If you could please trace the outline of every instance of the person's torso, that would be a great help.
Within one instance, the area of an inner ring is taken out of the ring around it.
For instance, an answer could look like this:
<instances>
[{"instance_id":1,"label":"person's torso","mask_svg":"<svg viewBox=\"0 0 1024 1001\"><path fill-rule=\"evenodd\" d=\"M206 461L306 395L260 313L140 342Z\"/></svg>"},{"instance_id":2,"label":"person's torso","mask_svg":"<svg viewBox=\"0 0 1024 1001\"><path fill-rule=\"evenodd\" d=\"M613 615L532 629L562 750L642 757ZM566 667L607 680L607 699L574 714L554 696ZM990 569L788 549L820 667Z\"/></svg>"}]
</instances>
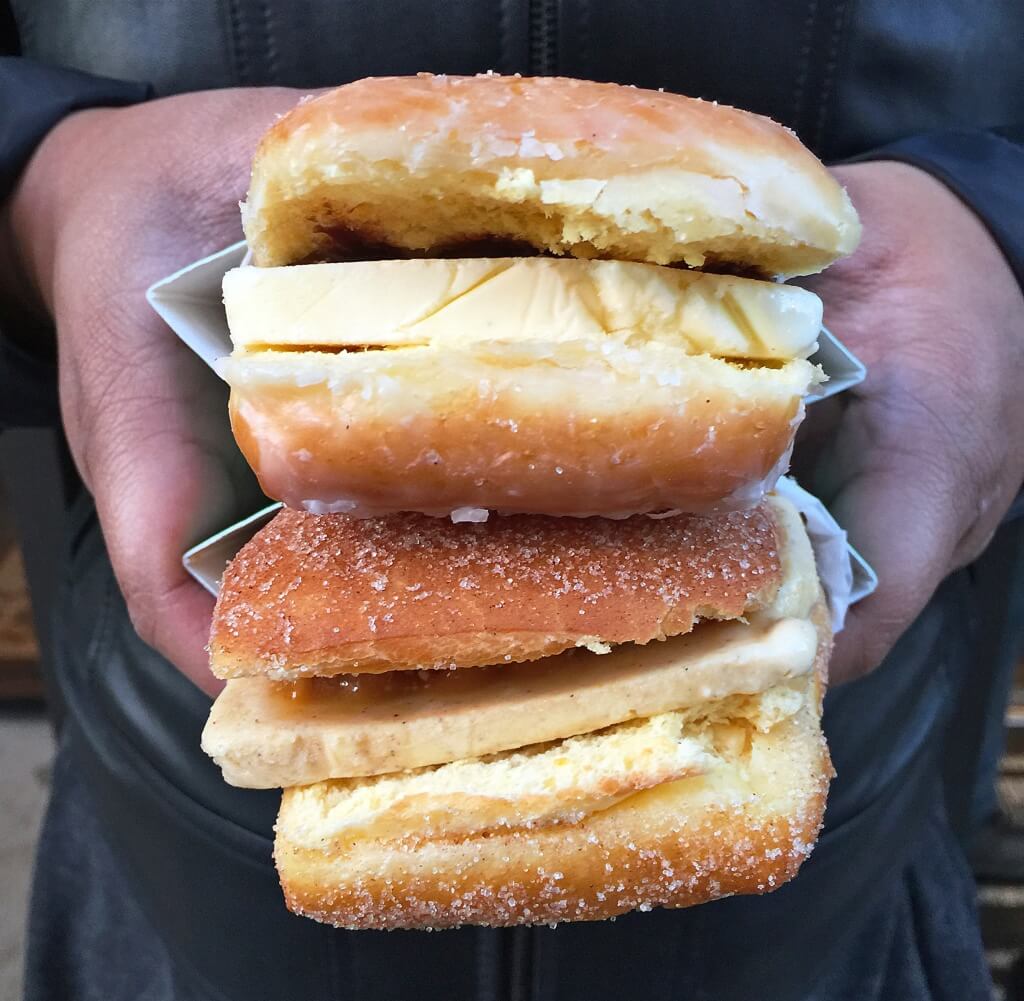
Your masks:
<instances>
[{"instance_id":1,"label":"person's torso","mask_svg":"<svg viewBox=\"0 0 1024 1001\"><path fill-rule=\"evenodd\" d=\"M87 769L116 841L167 941L222 996L276 999L482 997L563 999L643 996L649 999L801 996L873 888L898 866L935 771L938 730L966 664L969 596L962 580L950 584L874 676L830 695L825 723L837 768L823 840L795 883L765 898L725 901L688 911L637 914L613 923L504 931L469 930L429 936L338 933L285 914L269 857L276 796L227 787L198 744L209 702L135 636L116 588L93 516L84 511L65 595L59 674ZM749 107L789 124L825 156L845 156L913 131L1024 120L1024 69L1015 44L1024 34L1024 6L995 2L924 5L810 0L774 4L515 0L329 2L325 0L14 0L25 54L101 74L152 81L160 94L207 87L278 83L312 88L372 74L421 71L559 73L670 89ZM209 929L246 927L247 950L228 949ZM429 982L447 976L447 992L430 994ZM254 961L272 950L275 963Z\"/></svg>"}]
</instances>

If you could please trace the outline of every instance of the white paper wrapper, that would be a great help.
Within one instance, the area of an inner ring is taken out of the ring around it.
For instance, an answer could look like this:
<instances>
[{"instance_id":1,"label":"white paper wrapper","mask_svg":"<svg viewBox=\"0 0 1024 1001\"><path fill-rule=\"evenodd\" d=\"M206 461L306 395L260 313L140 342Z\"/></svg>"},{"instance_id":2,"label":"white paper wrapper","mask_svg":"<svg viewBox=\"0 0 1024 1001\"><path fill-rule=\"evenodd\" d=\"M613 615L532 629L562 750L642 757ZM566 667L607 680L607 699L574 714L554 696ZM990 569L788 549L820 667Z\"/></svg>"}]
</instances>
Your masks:
<instances>
[{"instance_id":1,"label":"white paper wrapper","mask_svg":"<svg viewBox=\"0 0 1024 1001\"><path fill-rule=\"evenodd\" d=\"M231 344L222 295L222 280L226 272L242 264L247 252L247 245L242 241L190 264L171 275L153 284L146 292L147 301L175 333L213 369L218 359L231 354Z\"/></svg>"},{"instance_id":2,"label":"white paper wrapper","mask_svg":"<svg viewBox=\"0 0 1024 1001\"><path fill-rule=\"evenodd\" d=\"M195 262L156 283L147 290L147 300L173 331L216 371L217 361L231 353L231 342L223 305L221 285L225 272L246 262L247 246L243 241ZM828 595L834 631L841 630L848 607L874 590L878 580L873 570L847 541L846 535L821 503L791 480L783 478L776 488L804 514L818 563L819 572ZM183 562L189 573L210 592L216 594L225 565L281 505L274 504L246 517L185 552ZM823 326L819 339L819 351L810 359L821 365L829 378L822 391L806 401L810 404L843 391L864 380L865 368L846 347Z\"/></svg>"},{"instance_id":3,"label":"white paper wrapper","mask_svg":"<svg viewBox=\"0 0 1024 1001\"><path fill-rule=\"evenodd\" d=\"M219 593L221 578L228 563L237 553L284 505L273 503L229 526L186 551L183 556L183 565L190 575L208 591L215 596Z\"/></svg>"},{"instance_id":4,"label":"white paper wrapper","mask_svg":"<svg viewBox=\"0 0 1024 1001\"><path fill-rule=\"evenodd\" d=\"M829 602L833 632L838 633L843 627L849 607L875 590L878 582L876 573L849 542L846 534L820 500L801 487L790 477L782 477L776 487L776 492L791 502L804 517L816 560L819 575Z\"/></svg>"}]
</instances>

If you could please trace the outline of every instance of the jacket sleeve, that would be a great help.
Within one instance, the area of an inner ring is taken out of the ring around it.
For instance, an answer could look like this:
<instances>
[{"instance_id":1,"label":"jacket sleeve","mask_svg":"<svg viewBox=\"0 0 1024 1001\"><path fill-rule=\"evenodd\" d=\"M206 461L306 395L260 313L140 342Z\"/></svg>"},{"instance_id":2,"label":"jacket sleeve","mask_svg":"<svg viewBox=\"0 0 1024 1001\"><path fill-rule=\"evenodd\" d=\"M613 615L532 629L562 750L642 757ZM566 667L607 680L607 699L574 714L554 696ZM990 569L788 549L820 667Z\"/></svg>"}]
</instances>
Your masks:
<instances>
[{"instance_id":1,"label":"jacket sleeve","mask_svg":"<svg viewBox=\"0 0 1024 1001\"><path fill-rule=\"evenodd\" d=\"M148 84L103 78L14 56L0 56L0 204L9 196L31 155L50 129L71 112L89 107L126 105L140 102L152 95ZM55 368L52 359L32 349L42 339L20 329L26 321L0 304L0 429L14 426L55 425L59 419L56 393Z\"/></svg>"},{"instance_id":2,"label":"jacket sleeve","mask_svg":"<svg viewBox=\"0 0 1024 1001\"><path fill-rule=\"evenodd\" d=\"M43 64L21 57L0 57L0 199L5 198L34 150L50 129L71 112L89 107L126 105L140 102L152 95L148 84L93 76L75 70Z\"/></svg>"},{"instance_id":3,"label":"jacket sleeve","mask_svg":"<svg viewBox=\"0 0 1024 1001\"><path fill-rule=\"evenodd\" d=\"M912 164L930 173L949 187L981 218L1002 250L1020 285L1024 290L1024 125L1001 129L931 133L908 137L856 158L860 160L892 159Z\"/></svg>"}]
</instances>

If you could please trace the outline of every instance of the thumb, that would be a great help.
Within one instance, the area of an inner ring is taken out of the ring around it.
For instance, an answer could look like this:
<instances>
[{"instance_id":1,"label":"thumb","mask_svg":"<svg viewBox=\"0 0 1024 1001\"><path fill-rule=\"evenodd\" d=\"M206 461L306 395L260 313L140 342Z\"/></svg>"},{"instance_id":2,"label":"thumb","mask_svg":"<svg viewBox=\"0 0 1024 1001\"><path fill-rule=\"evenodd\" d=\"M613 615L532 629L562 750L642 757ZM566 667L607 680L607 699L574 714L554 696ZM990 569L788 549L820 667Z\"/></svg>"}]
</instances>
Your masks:
<instances>
[{"instance_id":1,"label":"thumb","mask_svg":"<svg viewBox=\"0 0 1024 1001\"><path fill-rule=\"evenodd\" d=\"M165 656L199 687L211 695L222 686L209 673L206 648L214 599L184 571L181 553L198 539L225 524L246 490L240 483L242 462L232 442L224 415L224 388L193 354L158 322L139 315L138 320L154 328L151 335L160 348L137 354L131 379L108 383L101 392L87 381L92 367L78 366L86 381L76 415L82 426L77 429L79 465L93 494L112 564L135 628L142 639Z\"/></svg>"}]
</instances>

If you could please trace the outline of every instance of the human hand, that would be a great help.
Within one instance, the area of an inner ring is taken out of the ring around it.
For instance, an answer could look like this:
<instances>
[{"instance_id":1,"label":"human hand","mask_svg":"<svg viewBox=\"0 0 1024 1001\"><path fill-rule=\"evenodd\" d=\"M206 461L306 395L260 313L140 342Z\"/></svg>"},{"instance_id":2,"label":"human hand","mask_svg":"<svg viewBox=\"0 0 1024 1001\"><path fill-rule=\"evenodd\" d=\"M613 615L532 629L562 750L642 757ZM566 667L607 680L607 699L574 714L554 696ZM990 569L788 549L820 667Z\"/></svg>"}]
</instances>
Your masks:
<instances>
[{"instance_id":1,"label":"human hand","mask_svg":"<svg viewBox=\"0 0 1024 1001\"><path fill-rule=\"evenodd\" d=\"M138 633L209 694L222 686L209 673L205 649L213 601L182 569L181 554L187 546L224 523L248 497L255 508L261 496L233 442L226 418L227 390L149 308L143 293L152 282L192 260L241 239L238 203L245 195L254 145L276 115L294 106L301 92L279 89L200 92L124 109L97 109L76 113L57 126L37 151L8 207L15 251L42 304L56 320L62 419L74 460L94 499L113 566Z\"/></svg>"},{"instance_id":2,"label":"human hand","mask_svg":"<svg viewBox=\"0 0 1024 1001\"><path fill-rule=\"evenodd\" d=\"M1024 479L1024 298L1006 260L980 220L947 187L921 170L901 163L880 161L837 168L834 175L846 186L863 222L864 240L856 253L805 284L823 297L826 322L867 366L868 378L861 386L810 408L796 451L794 467L803 484L827 501L854 544L879 573L879 590L851 609L845 630L837 637L831 672L834 683L854 679L876 667L950 572L971 562L985 547Z\"/></svg>"}]
</instances>

